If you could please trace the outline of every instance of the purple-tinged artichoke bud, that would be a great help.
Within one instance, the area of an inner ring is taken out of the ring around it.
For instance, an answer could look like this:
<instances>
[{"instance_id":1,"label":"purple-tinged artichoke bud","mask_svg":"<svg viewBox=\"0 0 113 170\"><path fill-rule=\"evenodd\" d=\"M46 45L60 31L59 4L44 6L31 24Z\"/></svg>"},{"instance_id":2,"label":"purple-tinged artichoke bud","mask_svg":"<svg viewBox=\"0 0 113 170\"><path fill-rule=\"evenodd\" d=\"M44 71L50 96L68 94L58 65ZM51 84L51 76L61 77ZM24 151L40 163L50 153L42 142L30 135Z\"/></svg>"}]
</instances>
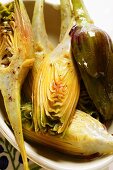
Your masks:
<instances>
[{"instance_id":1,"label":"purple-tinged artichoke bud","mask_svg":"<svg viewBox=\"0 0 113 170\"><path fill-rule=\"evenodd\" d=\"M87 25L87 27L83 26L84 27L74 26L71 31L70 34L72 38L72 49L74 57L77 63L83 80L87 90L91 98L99 111L103 116L105 119L109 119L113 117L113 111L112 113L113 107L113 57L113 51L112 42L108 34L100 29L91 24Z\"/></svg>"}]
</instances>

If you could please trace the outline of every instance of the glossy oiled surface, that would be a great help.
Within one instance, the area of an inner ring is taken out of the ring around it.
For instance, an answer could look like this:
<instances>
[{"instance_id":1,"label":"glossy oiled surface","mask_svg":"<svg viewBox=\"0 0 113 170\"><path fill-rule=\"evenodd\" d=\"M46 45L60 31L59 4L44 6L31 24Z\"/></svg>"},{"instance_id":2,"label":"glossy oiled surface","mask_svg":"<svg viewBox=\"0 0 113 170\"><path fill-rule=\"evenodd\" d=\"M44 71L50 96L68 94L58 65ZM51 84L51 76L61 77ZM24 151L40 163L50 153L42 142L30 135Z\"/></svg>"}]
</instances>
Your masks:
<instances>
[{"instance_id":1,"label":"glossy oiled surface","mask_svg":"<svg viewBox=\"0 0 113 170\"><path fill-rule=\"evenodd\" d=\"M27 153L30 159L44 167L48 169L61 170L100 170L104 168L110 164L113 160L113 156L112 155L110 156L97 159L93 160L89 162L89 161L84 162L83 160L77 160L75 157L59 153L49 148L45 148L39 145L35 146L29 143L26 143L26 147ZM96 25L102 28L108 32L112 37L113 33L113 25L112 21L113 11L113 2L112 0L106 1L108 0L97 0L93 1L89 0L85 0L85 3L89 11L89 12L94 20ZM46 3L45 19L46 23L47 31L51 40L52 40L56 45L58 41L58 37L60 29L59 24L60 26L60 15L59 8L60 7L55 4L59 4L59 1L47 0L45 1L49 3L48 6ZM3 135L8 139L11 144L18 148L14 138L13 134L4 121L3 116L2 118L3 110L1 110L0 121L0 130ZM33 2L26 1L28 2L25 3L28 10L30 16L32 16L32 12L31 8L33 7ZM113 132L113 128L111 126L110 130L111 134ZM53 1L55 5L53 8L53 4L51 6L51 2L53 3ZM0 1L0 2L4 2L4 4L6 0ZM112 164L109 169L112 170Z\"/></svg>"}]
</instances>

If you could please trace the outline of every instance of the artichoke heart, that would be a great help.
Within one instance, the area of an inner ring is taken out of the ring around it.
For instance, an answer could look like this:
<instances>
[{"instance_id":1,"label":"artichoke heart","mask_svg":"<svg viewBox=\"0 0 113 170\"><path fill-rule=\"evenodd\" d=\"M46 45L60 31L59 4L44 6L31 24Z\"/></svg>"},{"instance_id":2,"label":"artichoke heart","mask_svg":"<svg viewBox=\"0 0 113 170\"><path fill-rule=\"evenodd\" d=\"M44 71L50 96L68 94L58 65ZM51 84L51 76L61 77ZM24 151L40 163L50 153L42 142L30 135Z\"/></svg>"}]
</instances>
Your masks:
<instances>
[{"instance_id":1,"label":"artichoke heart","mask_svg":"<svg viewBox=\"0 0 113 170\"><path fill-rule=\"evenodd\" d=\"M21 96L20 98L21 88L22 84L29 69L33 64L34 58L33 60L34 54L32 39L32 36L30 22L27 15L23 2L20 0L15 0L15 1L9 4L3 6L1 3L0 8L0 89L3 96L4 103L8 117L16 138L20 151L22 155L24 165L24 169L27 170L29 169L28 166L26 151L25 151L23 135L22 129L21 112L20 108L21 102Z\"/></svg>"}]
</instances>

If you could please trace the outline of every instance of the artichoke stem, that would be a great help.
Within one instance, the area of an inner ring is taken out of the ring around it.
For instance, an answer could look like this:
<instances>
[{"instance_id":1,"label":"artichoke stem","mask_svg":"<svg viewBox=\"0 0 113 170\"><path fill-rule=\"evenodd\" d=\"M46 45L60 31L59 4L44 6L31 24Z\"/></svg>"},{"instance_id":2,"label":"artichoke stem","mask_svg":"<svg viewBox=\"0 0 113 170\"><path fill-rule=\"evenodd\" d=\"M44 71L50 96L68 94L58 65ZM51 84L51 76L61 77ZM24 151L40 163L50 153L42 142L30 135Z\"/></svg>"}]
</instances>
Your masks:
<instances>
[{"instance_id":1,"label":"artichoke stem","mask_svg":"<svg viewBox=\"0 0 113 170\"><path fill-rule=\"evenodd\" d=\"M78 25L83 25L88 23L93 24L93 21L90 17L83 1L84 0L72 0L73 7L75 19Z\"/></svg>"},{"instance_id":2,"label":"artichoke stem","mask_svg":"<svg viewBox=\"0 0 113 170\"><path fill-rule=\"evenodd\" d=\"M18 82L11 81L5 80L5 84L1 86L1 92L3 96L4 102L4 103L6 110L10 123L15 135L16 140L18 144L20 151L22 155L23 162L24 168L24 170L29 170L28 165L26 153L24 143L22 128L21 114L20 107L20 86Z\"/></svg>"}]
</instances>

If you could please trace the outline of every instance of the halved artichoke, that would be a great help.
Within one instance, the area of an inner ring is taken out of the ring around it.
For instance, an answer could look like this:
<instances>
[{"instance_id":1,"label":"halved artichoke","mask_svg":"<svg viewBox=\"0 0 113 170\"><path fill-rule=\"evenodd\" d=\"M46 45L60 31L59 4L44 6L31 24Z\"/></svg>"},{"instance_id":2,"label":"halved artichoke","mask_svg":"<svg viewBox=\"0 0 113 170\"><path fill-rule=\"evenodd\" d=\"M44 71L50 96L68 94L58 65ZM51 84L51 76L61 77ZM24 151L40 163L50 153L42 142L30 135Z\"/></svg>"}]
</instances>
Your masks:
<instances>
[{"instance_id":1,"label":"halved artichoke","mask_svg":"<svg viewBox=\"0 0 113 170\"><path fill-rule=\"evenodd\" d=\"M0 89L3 96L5 106L6 110L10 123L15 135L16 139L17 142L22 155L24 165L24 169L27 170L29 169L28 166L26 153L24 143L22 127L21 114L20 105L21 107L21 96L20 98L21 88L22 84L28 72L29 68L33 65L34 59L34 54L32 37L30 21L29 20L25 9L22 1L20 0L16 0L10 4L6 5L0 5Z\"/></svg>"},{"instance_id":2,"label":"halved artichoke","mask_svg":"<svg viewBox=\"0 0 113 170\"><path fill-rule=\"evenodd\" d=\"M33 128L28 128L31 127L32 127L32 121L31 121L26 117L24 115L24 111L23 113L23 117L27 120L29 121L29 126L28 123L24 124L22 124L26 126L23 126L23 131L26 139L32 142L44 144L44 145L49 146L60 151L73 155L78 155L85 156L96 155L98 152L98 156L100 155L113 154L113 136L107 132L107 130L104 125L99 122L99 121L92 117L88 114L79 110L76 110L74 115L64 135L60 134L53 135L46 133L44 133L40 131L36 133Z\"/></svg>"},{"instance_id":3,"label":"halved artichoke","mask_svg":"<svg viewBox=\"0 0 113 170\"><path fill-rule=\"evenodd\" d=\"M61 33L62 37L64 36L63 40L59 43L57 47L51 51L48 38L45 29L43 29L44 22L43 13L43 0L39 0L41 1L36 2L34 13L33 22L33 29L35 35L35 40L36 54L36 59L33 68L33 118L35 129L35 131L42 131L55 134L56 133L60 133L64 132L68 125L74 113L77 103L79 96L80 88L78 74L71 55L71 40L69 34L69 32L74 22L69 22L68 30L62 30L61 28ZM63 10L65 5L66 9L62 15L67 11L69 14L69 18L71 19L70 13L71 13L70 9L70 5L69 1L61 1L63 6ZM64 16L62 20L64 22ZM42 22L42 27L40 26ZM65 25L65 21L64 23L63 25Z\"/></svg>"}]
</instances>

